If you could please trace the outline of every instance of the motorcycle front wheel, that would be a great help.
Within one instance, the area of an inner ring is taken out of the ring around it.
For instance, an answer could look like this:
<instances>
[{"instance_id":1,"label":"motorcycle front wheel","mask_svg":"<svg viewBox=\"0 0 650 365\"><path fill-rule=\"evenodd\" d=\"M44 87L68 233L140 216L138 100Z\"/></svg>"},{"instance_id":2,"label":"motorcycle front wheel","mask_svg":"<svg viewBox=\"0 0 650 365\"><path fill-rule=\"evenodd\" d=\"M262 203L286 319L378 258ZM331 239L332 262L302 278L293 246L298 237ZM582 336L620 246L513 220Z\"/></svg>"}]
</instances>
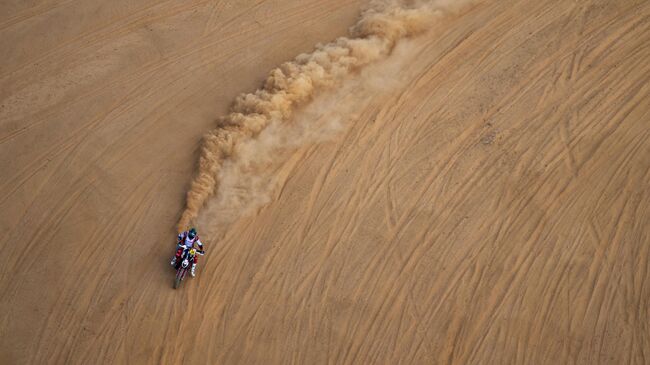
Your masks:
<instances>
[{"instance_id":1,"label":"motorcycle front wheel","mask_svg":"<svg viewBox=\"0 0 650 365\"><path fill-rule=\"evenodd\" d=\"M176 275L173 288L176 289L179 287L181 282L184 275L183 274L184 269L181 269L177 271L177 275Z\"/></svg>"}]
</instances>

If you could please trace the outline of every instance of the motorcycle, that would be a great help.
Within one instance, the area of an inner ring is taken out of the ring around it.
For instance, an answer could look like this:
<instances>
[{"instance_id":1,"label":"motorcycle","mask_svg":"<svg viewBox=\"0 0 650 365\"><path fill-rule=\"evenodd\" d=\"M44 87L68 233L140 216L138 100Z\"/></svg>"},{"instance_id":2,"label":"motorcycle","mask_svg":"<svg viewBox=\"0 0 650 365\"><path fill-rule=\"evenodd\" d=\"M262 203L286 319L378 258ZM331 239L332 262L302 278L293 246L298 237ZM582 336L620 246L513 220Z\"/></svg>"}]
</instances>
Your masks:
<instances>
[{"instance_id":1,"label":"motorcycle","mask_svg":"<svg viewBox=\"0 0 650 365\"><path fill-rule=\"evenodd\" d=\"M177 270L173 288L176 289L180 286L180 284L190 270L195 258L197 254L202 254L197 250L193 248L185 251L184 249L179 261L178 259L176 265L176 270Z\"/></svg>"}]
</instances>

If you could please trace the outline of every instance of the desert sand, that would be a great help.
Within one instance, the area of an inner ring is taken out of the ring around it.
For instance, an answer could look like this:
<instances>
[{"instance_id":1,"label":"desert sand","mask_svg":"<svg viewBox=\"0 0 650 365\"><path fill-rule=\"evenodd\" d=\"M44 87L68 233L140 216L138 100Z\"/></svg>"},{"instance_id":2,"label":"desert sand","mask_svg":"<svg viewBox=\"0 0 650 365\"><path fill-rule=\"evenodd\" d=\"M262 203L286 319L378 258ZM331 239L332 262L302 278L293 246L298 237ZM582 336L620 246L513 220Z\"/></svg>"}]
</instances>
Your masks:
<instances>
[{"instance_id":1,"label":"desert sand","mask_svg":"<svg viewBox=\"0 0 650 365\"><path fill-rule=\"evenodd\" d=\"M168 264L201 150L201 137L217 126L238 95L260 89L272 68L348 33L369 1L356 0L64 1L45 0L0 2L0 213L0 363L5 364L587 364L650 364L650 1L482 0L435 18L424 32L399 41L387 56L353 71L331 87L306 99L282 128L261 133L242 143L255 161L225 168L219 187L193 219L208 251L199 264L196 278L187 279L178 290L171 289L175 272Z\"/></svg>"}]
</instances>

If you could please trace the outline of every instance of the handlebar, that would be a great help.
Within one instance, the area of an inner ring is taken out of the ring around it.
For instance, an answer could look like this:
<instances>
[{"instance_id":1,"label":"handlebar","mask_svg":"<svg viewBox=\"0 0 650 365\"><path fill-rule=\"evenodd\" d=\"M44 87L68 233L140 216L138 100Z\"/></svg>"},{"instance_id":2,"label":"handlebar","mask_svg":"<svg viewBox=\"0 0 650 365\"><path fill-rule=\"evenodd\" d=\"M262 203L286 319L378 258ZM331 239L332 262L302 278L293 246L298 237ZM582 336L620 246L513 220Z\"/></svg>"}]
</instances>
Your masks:
<instances>
[{"instance_id":1,"label":"handlebar","mask_svg":"<svg viewBox=\"0 0 650 365\"><path fill-rule=\"evenodd\" d=\"M188 251L188 253L191 248L192 250L192 247L190 247L183 245L178 245L180 246L178 247L183 249L183 251ZM196 254L203 255L205 254L205 251L203 250L194 249L196 250Z\"/></svg>"}]
</instances>

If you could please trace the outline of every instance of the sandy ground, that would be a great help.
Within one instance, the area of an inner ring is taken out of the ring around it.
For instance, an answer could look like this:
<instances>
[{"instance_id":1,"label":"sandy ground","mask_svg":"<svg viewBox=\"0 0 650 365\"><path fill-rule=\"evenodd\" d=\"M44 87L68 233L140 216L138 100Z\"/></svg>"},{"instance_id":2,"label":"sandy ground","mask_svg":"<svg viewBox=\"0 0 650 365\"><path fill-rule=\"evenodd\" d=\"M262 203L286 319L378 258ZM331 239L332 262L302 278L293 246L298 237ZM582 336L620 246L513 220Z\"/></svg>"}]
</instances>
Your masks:
<instances>
[{"instance_id":1,"label":"sandy ground","mask_svg":"<svg viewBox=\"0 0 650 365\"><path fill-rule=\"evenodd\" d=\"M512 363L649 364L650 356L650 1L485 1L415 40L416 53L395 75L402 87L383 91L348 117L344 131L328 142L306 145L294 151L278 171L281 184L269 204L229 225L218 237L204 237L208 251L196 277L175 292L168 260L173 250L175 228L196 162L200 138L226 110L237 94L257 88L270 69L317 44L347 34L365 1L324 0L224 1L42 1L0 2L0 238L0 364L183 363L271 363L500 364Z\"/></svg>"}]
</instances>

